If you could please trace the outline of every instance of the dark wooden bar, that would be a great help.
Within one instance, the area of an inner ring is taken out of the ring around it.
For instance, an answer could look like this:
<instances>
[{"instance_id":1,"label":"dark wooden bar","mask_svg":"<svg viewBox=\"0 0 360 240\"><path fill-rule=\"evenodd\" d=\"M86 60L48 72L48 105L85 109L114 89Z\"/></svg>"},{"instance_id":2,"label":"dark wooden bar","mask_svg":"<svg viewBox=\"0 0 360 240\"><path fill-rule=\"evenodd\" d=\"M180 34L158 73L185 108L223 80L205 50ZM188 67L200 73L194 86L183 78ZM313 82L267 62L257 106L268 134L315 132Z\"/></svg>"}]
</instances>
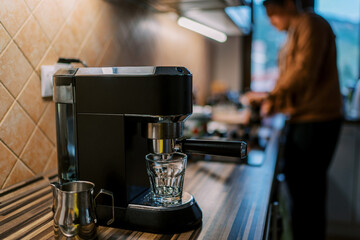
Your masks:
<instances>
[{"instance_id":1,"label":"dark wooden bar","mask_svg":"<svg viewBox=\"0 0 360 240\"><path fill-rule=\"evenodd\" d=\"M265 159L262 167L254 167L246 165L237 165L232 163L198 162L188 164L184 185L186 190L194 195L203 212L203 224L201 228L180 234L166 235L147 233L103 227L98 227L99 239L266 239L269 205L277 159L280 130L274 130L265 152ZM52 218L52 193L48 183L56 178L56 173L53 172L27 182L23 182L11 188L0 191L0 239L53 239Z\"/></svg>"}]
</instances>

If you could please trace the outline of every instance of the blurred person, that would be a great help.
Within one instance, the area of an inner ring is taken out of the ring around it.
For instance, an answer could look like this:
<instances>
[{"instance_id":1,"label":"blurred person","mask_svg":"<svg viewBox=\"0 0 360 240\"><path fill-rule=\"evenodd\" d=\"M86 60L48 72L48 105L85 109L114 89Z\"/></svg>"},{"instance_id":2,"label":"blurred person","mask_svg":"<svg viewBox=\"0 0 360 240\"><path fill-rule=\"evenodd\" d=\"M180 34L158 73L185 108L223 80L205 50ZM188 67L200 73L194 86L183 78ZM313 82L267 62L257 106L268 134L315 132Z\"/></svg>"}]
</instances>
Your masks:
<instances>
[{"instance_id":1,"label":"blurred person","mask_svg":"<svg viewBox=\"0 0 360 240\"><path fill-rule=\"evenodd\" d=\"M279 77L273 90L269 93L257 93L251 92L245 95L246 103L261 103L261 116L267 116L279 112L289 115L289 121L287 127L284 154L285 162L284 171L292 200L292 227L294 239L314 239L318 240L325 239L326 233L326 205L327 183L327 171L333 156L341 126L342 118L342 101L340 92L336 59L336 51L335 36L328 22L320 16L309 12L302 12L298 0L265 0L263 4L272 25L278 30L287 32L287 40L280 52L278 61Z\"/></svg>"}]
</instances>

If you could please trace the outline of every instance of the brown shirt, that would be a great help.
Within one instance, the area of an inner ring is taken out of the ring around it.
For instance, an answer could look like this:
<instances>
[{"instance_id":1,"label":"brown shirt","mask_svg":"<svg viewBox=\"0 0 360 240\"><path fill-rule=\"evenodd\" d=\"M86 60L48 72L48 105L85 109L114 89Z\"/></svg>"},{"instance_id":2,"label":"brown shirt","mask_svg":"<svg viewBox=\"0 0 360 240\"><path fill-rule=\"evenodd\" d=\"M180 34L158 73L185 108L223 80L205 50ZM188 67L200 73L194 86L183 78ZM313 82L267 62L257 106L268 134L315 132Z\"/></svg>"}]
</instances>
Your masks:
<instances>
[{"instance_id":1,"label":"brown shirt","mask_svg":"<svg viewBox=\"0 0 360 240\"><path fill-rule=\"evenodd\" d=\"M342 101L339 86L338 73L336 59L336 53L335 36L329 24L321 17L313 13L301 13L292 23L288 33L288 39L284 49L280 52L280 59L281 66L279 66L280 75L274 89L270 94L270 98L274 105L275 111L278 111L290 114L290 120L294 122L321 121L325 121L335 119L341 117Z\"/></svg>"}]
</instances>

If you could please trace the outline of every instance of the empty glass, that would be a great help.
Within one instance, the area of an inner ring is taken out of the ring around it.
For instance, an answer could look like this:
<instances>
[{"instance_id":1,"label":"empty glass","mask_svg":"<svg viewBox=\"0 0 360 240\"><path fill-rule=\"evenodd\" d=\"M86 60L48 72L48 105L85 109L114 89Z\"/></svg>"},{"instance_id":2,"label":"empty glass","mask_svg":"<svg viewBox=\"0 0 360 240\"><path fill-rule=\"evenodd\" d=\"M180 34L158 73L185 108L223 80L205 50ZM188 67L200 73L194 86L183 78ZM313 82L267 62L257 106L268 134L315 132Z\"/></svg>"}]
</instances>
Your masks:
<instances>
[{"instance_id":1,"label":"empty glass","mask_svg":"<svg viewBox=\"0 0 360 240\"><path fill-rule=\"evenodd\" d=\"M165 205L175 205L181 203L183 188L184 176L186 167L187 159L187 155L182 153L175 152L171 154L150 154L146 155L147 173L148 173L151 185L151 188L155 202Z\"/></svg>"}]
</instances>

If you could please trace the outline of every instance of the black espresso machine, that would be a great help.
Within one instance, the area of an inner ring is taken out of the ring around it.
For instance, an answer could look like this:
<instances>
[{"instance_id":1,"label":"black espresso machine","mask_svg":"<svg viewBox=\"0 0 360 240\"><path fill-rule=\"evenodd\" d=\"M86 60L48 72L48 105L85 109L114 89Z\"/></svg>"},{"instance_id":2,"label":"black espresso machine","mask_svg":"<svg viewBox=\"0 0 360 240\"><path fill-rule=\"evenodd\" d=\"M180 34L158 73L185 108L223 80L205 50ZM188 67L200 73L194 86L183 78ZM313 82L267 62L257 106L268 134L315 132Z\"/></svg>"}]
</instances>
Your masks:
<instances>
[{"instance_id":1,"label":"black espresso machine","mask_svg":"<svg viewBox=\"0 0 360 240\"><path fill-rule=\"evenodd\" d=\"M164 154L179 151L231 156L246 157L246 143L241 141L226 142L184 139L182 134L184 122L192 113L192 75L185 67L145 67L118 67L61 69L54 76L54 99L56 107L56 121L58 164L59 182L64 183L76 180L85 180L93 182L96 186L95 192L104 189L113 193L113 200L109 197L100 198L96 200L96 213L99 225L105 225L115 214L115 221L109 226L113 227L160 233L185 231L200 226L202 222L202 213L192 194L183 192L182 203L172 206L160 206L153 203L150 197L150 184L146 169L145 155L149 153Z\"/></svg>"}]
</instances>

